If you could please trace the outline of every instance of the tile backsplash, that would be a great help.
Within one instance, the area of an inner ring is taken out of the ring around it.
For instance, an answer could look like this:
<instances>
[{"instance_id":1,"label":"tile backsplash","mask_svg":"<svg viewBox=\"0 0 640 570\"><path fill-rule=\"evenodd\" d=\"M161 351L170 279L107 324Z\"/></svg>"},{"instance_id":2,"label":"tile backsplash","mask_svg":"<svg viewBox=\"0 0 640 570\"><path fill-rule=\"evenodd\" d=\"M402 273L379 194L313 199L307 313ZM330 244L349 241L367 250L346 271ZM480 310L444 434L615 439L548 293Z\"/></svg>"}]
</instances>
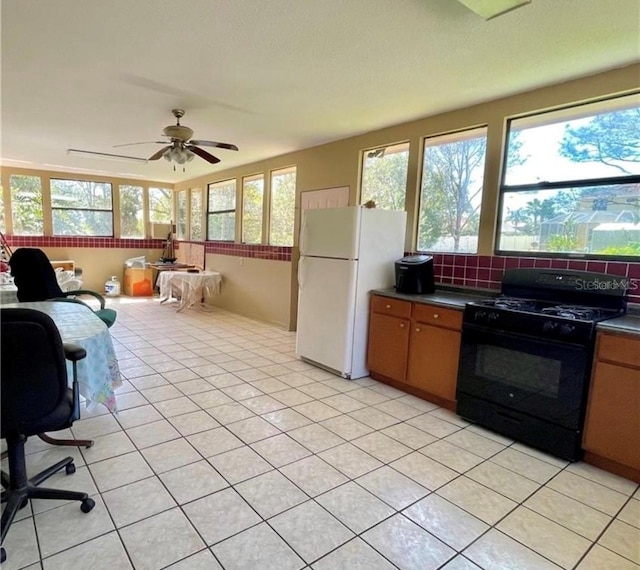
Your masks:
<instances>
[{"instance_id":1,"label":"tile backsplash","mask_svg":"<svg viewBox=\"0 0 640 570\"><path fill-rule=\"evenodd\" d=\"M49 247L131 249L156 249L163 250L165 243L165 239L128 239L105 237L76 237L54 236L5 236L7 242L12 248L23 247ZM223 242L211 241L209 242L192 242L204 245L206 253L284 261L291 261L292 247L261 245L238 244L231 242ZM179 249L180 241L175 241L175 248Z\"/></svg>"},{"instance_id":2,"label":"tile backsplash","mask_svg":"<svg viewBox=\"0 0 640 570\"><path fill-rule=\"evenodd\" d=\"M605 273L628 278L630 282L629 301L635 303L640 303L640 263L596 260L591 261L558 259L554 258L487 256L452 254L431 254L434 259L434 273L436 283L449 284L464 287L475 287L499 291L504 270L508 268L545 268L568 269Z\"/></svg>"},{"instance_id":3,"label":"tile backsplash","mask_svg":"<svg viewBox=\"0 0 640 570\"><path fill-rule=\"evenodd\" d=\"M610 274L628 278L630 283L629 302L640 304L640 262L628 262L593 260L572 260L552 258L526 257L482 256L467 254L443 254L433 253L435 279L437 283L466 287L480 288L499 291L503 273L506 268L549 268L583 270ZM124 239L104 237L77 237L5 236L10 247L56 247L158 249L162 251L166 241L159 239ZM203 242L206 253L282 261L292 261L292 247L241 244L230 242L213 242ZM178 249L180 242L175 242Z\"/></svg>"},{"instance_id":4,"label":"tile backsplash","mask_svg":"<svg viewBox=\"0 0 640 570\"><path fill-rule=\"evenodd\" d=\"M12 248L23 247L58 247L81 248L134 249L163 249L165 244L165 240L159 239L129 239L106 237L76 237L54 236L4 236L7 242Z\"/></svg>"}]
</instances>

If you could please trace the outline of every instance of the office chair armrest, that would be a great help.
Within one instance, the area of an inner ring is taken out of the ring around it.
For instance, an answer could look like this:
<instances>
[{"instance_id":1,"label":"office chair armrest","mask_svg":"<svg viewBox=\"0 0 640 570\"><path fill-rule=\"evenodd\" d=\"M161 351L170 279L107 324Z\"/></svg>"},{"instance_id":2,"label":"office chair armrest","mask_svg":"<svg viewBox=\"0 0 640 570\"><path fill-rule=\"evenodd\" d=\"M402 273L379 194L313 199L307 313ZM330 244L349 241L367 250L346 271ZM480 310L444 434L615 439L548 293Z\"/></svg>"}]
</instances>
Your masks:
<instances>
[{"instance_id":1,"label":"office chair armrest","mask_svg":"<svg viewBox=\"0 0 640 570\"><path fill-rule=\"evenodd\" d=\"M65 356L66 359L75 362L85 358L87 354L85 349L77 345L68 343L63 344Z\"/></svg>"},{"instance_id":2,"label":"office chair armrest","mask_svg":"<svg viewBox=\"0 0 640 570\"><path fill-rule=\"evenodd\" d=\"M72 296L89 295L95 297L100 303L100 309L105 309L105 300L103 296L96 292L88 290L76 290L72 291L63 292L64 297Z\"/></svg>"},{"instance_id":3,"label":"office chair armrest","mask_svg":"<svg viewBox=\"0 0 640 570\"><path fill-rule=\"evenodd\" d=\"M73 407L70 419L71 424L72 423L80 419L80 392L77 374L77 361L85 358L87 353L85 349L76 345L69 343L65 343L63 346L66 360L67 359L72 362L73 376L72 388L73 398Z\"/></svg>"}]
</instances>

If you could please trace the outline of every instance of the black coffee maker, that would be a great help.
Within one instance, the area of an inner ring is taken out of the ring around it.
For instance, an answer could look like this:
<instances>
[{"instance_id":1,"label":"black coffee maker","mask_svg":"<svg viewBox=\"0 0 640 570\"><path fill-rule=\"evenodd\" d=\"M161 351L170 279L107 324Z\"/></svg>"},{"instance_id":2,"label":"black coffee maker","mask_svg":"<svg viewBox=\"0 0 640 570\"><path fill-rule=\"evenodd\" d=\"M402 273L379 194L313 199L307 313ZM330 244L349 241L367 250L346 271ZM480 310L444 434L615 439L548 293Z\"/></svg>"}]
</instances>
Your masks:
<instances>
[{"instance_id":1,"label":"black coffee maker","mask_svg":"<svg viewBox=\"0 0 640 570\"><path fill-rule=\"evenodd\" d=\"M426 255L411 255L401 258L395 262L395 288L397 293L418 294L427 294L435 292L433 257Z\"/></svg>"}]
</instances>

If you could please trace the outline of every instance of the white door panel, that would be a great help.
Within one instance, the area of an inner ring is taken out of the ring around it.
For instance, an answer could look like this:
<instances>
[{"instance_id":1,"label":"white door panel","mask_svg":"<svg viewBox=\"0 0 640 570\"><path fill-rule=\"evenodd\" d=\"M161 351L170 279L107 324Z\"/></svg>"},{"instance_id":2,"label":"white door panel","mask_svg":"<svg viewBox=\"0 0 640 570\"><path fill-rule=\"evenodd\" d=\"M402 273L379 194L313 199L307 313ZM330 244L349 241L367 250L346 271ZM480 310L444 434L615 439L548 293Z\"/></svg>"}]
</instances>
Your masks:
<instances>
[{"instance_id":1,"label":"white door panel","mask_svg":"<svg viewBox=\"0 0 640 570\"><path fill-rule=\"evenodd\" d=\"M300 356L337 371L347 376L351 371L354 317L355 279L357 262L337 259L314 258L302 257L299 264L299 292L296 353Z\"/></svg>"},{"instance_id":2,"label":"white door panel","mask_svg":"<svg viewBox=\"0 0 640 570\"><path fill-rule=\"evenodd\" d=\"M349 186L343 186L345 187L325 188L327 189L305 191L301 192L300 205L301 210L312 209L345 207L349 205Z\"/></svg>"},{"instance_id":3,"label":"white door panel","mask_svg":"<svg viewBox=\"0 0 640 570\"><path fill-rule=\"evenodd\" d=\"M357 259L358 256L361 208L356 207L312 209L302 211L300 242L300 255L348 259Z\"/></svg>"}]
</instances>

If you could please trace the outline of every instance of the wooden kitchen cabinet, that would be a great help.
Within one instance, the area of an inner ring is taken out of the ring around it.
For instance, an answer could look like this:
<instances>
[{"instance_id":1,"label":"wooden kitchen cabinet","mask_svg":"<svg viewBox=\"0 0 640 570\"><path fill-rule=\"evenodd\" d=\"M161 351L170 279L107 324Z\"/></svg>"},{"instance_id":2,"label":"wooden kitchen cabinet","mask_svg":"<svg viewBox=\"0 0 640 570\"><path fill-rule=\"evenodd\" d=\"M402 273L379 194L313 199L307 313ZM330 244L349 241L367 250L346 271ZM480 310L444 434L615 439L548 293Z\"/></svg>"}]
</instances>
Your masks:
<instances>
[{"instance_id":1,"label":"wooden kitchen cabinet","mask_svg":"<svg viewBox=\"0 0 640 570\"><path fill-rule=\"evenodd\" d=\"M583 446L587 453L584 460L603 468L640 482L640 337L607 333L602 332L598 334L594 367L592 376L584 431Z\"/></svg>"},{"instance_id":2,"label":"wooden kitchen cabinet","mask_svg":"<svg viewBox=\"0 0 640 570\"><path fill-rule=\"evenodd\" d=\"M418 305L414 309L409 347L409 359L407 373L407 383L420 389L428 394L437 398L436 403L452 408L455 404L459 353L461 337L462 312L430 305Z\"/></svg>"},{"instance_id":3,"label":"wooden kitchen cabinet","mask_svg":"<svg viewBox=\"0 0 640 570\"><path fill-rule=\"evenodd\" d=\"M368 352L368 367L373 378L391 383L397 387L451 409L455 409L455 401L462 318L462 311L427 304L415 303L374 295L371 299L371 307Z\"/></svg>"},{"instance_id":4,"label":"wooden kitchen cabinet","mask_svg":"<svg viewBox=\"0 0 640 570\"><path fill-rule=\"evenodd\" d=\"M369 370L388 379L401 382L405 380L409 344L410 318L412 307L410 302L378 296L372 296L370 317L367 361Z\"/></svg>"}]
</instances>

